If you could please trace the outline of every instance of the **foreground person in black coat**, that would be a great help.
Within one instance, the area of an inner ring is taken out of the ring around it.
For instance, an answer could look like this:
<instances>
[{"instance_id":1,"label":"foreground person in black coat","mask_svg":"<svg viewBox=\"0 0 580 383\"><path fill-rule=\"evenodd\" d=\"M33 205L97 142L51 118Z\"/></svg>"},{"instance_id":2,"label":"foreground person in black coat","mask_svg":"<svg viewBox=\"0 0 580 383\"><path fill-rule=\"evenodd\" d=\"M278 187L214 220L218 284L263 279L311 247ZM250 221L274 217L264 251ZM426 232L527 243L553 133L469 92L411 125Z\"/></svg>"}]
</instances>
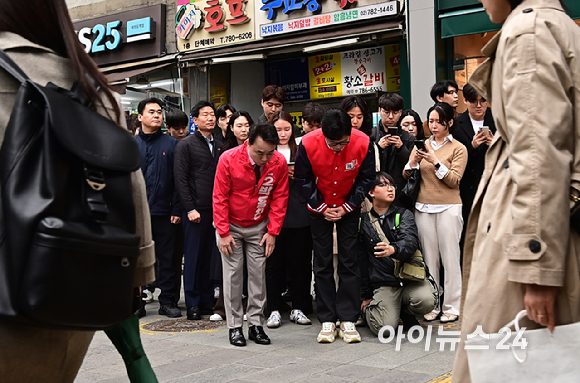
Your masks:
<instances>
[{"instance_id":1,"label":"foreground person in black coat","mask_svg":"<svg viewBox=\"0 0 580 383\"><path fill-rule=\"evenodd\" d=\"M403 318L405 325L417 323L413 316L421 316L430 312L435 306L435 295L429 281L404 281L394 276L395 263L393 259L404 261L410 258L416 251L419 245L418 233L413 214L409 210L392 205L395 198L395 183L391 176L383 172L378 172L373 186L369 193L372 200L372 208L369 213L361 213L361 221L358 247L359 263L361 271L362 302L361 309L372 333L378 334L383 326L390 326L395 330L398 326L399 317ZM378 219L389 244L377 241L377 235L368 224L370 220Z\"/></svg>"}]
</instances>

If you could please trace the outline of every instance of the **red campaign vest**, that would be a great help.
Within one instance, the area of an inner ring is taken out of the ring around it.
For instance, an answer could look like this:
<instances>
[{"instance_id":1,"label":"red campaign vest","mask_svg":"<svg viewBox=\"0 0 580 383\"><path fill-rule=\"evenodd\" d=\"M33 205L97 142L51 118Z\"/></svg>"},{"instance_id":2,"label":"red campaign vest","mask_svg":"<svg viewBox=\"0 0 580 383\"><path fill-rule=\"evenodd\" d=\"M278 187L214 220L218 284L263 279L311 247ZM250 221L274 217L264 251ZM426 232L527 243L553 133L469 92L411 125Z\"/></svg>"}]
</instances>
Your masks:
<instances>
[{"instance_id":1,"label":"red campaign vest","mask_svg":"<svg viewBox=\"0 0 580 383\"><path fill-rule=\"evenodd\" d=\"M359 171L361 165L367 155L369 147L369 138L366 134L354 129L351 132L350 141L343 150L337 153L327 145L322 129L318 129L303 137L302 144L307 152L308 158L311 164L313 173L316 178L317 188L328 207L337 207L345 204L345 198L352 188ZM311 210L316 211L317 207L311 206ZM356 207L351 207L351 211Z\"/></svg>"}]
</instances>

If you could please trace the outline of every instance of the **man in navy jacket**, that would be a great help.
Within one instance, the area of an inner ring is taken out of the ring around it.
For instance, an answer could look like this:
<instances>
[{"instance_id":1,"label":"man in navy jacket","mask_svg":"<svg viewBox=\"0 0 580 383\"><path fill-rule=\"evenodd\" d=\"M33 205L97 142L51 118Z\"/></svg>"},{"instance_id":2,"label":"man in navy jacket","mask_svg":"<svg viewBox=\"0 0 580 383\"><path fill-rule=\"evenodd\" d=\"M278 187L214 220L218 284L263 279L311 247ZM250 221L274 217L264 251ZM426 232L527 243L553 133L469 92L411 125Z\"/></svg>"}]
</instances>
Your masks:
<instances>
[{"instance_id":1,"label":"man in navy jacket","mask_svg":"<svg viewBox=\"0 0 580 383\"><path fill-rule=\"evenodd\" d=\"M142 126L140 132L135 138L142 156L142 170L144 175L151 218L152 235L155 243L156 261L156 284L161 291L159 298L160 307L159 314L171 317L180 317L181 313L175 303L176 289L176 271L177 267L174 255L175 237L175 228L171 225L180 223L180 209L176 192L173 172L175 147L178 141L174 138L163 133L161 129L163 122L162 106L164 102L155 98L149 98L140 102L138 106L138 118Z\"/></svg>"}]
</instances>

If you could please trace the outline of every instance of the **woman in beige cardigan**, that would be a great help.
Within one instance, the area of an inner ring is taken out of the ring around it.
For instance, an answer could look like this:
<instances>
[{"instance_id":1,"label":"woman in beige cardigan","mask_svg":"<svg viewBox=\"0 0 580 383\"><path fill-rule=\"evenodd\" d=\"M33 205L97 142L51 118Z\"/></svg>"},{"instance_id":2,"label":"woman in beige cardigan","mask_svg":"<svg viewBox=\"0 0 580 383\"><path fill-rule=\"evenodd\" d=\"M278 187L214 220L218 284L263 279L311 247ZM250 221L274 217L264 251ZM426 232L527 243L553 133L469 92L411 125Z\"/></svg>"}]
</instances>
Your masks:
<instances>
[{"instance_id":1,"label":"woman in beige cardigan","mask_svg":"<svg viewBox=\"0 0 580 383\"><path fill-rule=\"evenodd\" d=\"M88 97L97 107L98 112L118 122L123 121L118 96L111 91L105 78L79 44L64 0L1 0L0 5L0 46L32 80L42 85L50 82L69 89L77 78ZM0 318L0 380L5 383L20 382L73 382L93 336L92 331L75 331L53 330L18 324ZM155 260L150 229L149 214L143 178L140 170L132 176L133 196L136 214L137 233L141 238L141 248L135 279L135 286L145 285L154 279L153 266ZM0 103L4 111L0 115L0 144L1 146L19 86L18 82L0 68ZM85 73L94 79L96 86L88 80ZM70 302L71 310L75 310L74 302Z\"/></svg>"},{"instance_id":2,"label":"woman in beige cardigan","mask_svg":"<svg viewBox=\"0 0 580 383\"><path fill-rule=\"evenodd\" d=\"M443 323L457 320L460 308L461 286L460 250L459 242L463 225L461 199L459 193L459 184L467 163L467 150L459 141L454 140L450 132L454 127L453 110L447 103L437 103L428 110L428 124L432 134L425 144L425 150L414 149L404 171L405 179L410 176L412 169L420 169L421 176L420 187L415 206L415 218L425 261L441 292L441 285L439 279L440 263L444 265L445 275L444 287L445 299L441 306L423 317L428 321L436 320L443 311L440 319Z\"/></svg>"}]
</instances>

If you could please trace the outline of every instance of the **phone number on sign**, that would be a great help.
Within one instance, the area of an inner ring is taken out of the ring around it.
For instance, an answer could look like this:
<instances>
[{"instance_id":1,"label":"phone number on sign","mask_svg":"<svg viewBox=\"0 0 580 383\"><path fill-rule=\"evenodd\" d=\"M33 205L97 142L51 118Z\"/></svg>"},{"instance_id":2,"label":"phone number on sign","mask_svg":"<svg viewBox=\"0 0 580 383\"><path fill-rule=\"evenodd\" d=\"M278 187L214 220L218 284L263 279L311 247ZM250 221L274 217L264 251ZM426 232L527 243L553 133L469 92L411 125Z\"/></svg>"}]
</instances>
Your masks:
<instances>
[{"instance_id":1,"label":"phone number on sign","mask_svg":"<svg viewBox=\"0 0 580 383\"><path fill-rule=\"evenodd\" d=\"M237 35L229 35L224 37L220 37L220 43L226 43L238 41L243 40L251 39L253 38L253 34L252 32L249 32L245 33L241 33Z\"/></svg>"}]
</instances>

